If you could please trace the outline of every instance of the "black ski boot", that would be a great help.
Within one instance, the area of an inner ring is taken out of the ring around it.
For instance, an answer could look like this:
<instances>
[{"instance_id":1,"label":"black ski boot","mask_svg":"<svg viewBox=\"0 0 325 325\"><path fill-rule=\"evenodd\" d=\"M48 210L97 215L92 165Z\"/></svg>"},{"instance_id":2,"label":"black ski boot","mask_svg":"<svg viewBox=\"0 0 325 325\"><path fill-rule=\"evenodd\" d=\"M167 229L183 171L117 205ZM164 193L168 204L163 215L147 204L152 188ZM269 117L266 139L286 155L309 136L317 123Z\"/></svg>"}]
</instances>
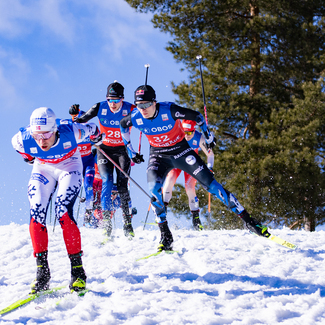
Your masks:
<instances>
[{"instance_id":1,"label":"black ski boot","mask_svg":"<svg viewBox=\"0 0 325 325\"><path fill-rule=\"evenodd\" d=\"M86 279L87 279L82 263L81 255L82 257L82 252L79 253L70 255L69 256L71 264L71 281L69 287L71 291L72 292L76 292L84 290L86 287Z\"/></svg>"},{"instance_id":2,"label":"black ski boot","mask_svg":"<svg viewBox=\"0 0 325 325\"><path fill-rule=\"evenodd\" d=\"M92 215L92 209L86 209L84 217L84 225L89 227L91 223Z\"/></svg>"},{"instance_id":3,"label":"black ski boot","mask_svg":"<svg viewBox=\"0 0 325 325\"><path fill-rule=\"evenodd\" d=\"M48 256L48 251L44 251L46 252L38 253L36 255L37 269L37 273L35 281L31 284L31 294L34 294L41 291L48 290L49 288L49 284L51 276L50 275L50 271L47 258Z\"/></svg>"},{"instance_id":4,"label":"black ski boot","mask_svg":"<svg viewBox=\"0 0 325 325\"><path fill-rule=\"evenodd\" d=\"M248 214L246 210L243 211L243 212L239 214L239 217L244 221L246 226L249 231L258 235L258 236L265 237L269 237L270 235L270 234L267 229L267 226L265 226L260 224L253 218Z\"/></svg>"},{"instance_id":5,"label":"black ski boot","mask_svg":"<svg viewBox=\"0 0 325 325\"><path fill-rule=\"evenodd\" d=\"M161 232L161 239L158 246L158 253L159 251L168 250L172 250L173 237L168 225L167 221L160 223L158 225Z\"/></svg>"},{"instance_id":6,"label":"black ski boot","mask_svg":"<svg viewBox=\"0 0 325 325\"><path fill-rule=\"evenodd\" d=\"M192 221L194 229L194 230L201 231L203 230L203 227L199 217L199 210L194 210L196 211L191 211L192 215Z\"/></svg>"},{"instance_id":7,"label":"black ski boot","mask_svg":"<svg viewBox=\"0 0 325 325\"><path fill-rule=\"evenodd\" d=\"M132 215L126 216L127 215L123 215L124 223L123 227L124 235L130 239L131 239L135 236L134 231L132 225Z\"/></svg>"},{"instance_id":8,"label":"black ski boot","mask_svg":"<svg viewBox=\"0 0 325 325\"><path fill-rule=\"evenodd\" d=\"M103 216L103 227L105 232L105 236L106 234L108 238L109 237L111 236L113 226L112 225L111 215L111 211L107 210L103 210L102 212Z\"/></svg>"}]
</instances>

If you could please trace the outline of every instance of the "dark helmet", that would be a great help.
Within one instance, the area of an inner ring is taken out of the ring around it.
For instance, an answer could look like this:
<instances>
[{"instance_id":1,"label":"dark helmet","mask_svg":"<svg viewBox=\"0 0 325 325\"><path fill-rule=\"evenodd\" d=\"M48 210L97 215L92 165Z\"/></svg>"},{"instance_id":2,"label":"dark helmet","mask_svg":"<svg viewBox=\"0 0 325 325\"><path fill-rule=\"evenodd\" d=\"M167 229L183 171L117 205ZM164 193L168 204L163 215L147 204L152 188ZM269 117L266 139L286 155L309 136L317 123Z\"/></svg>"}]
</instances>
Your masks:
<instances>
[{"instance_id":1,"label":"dark helmet","mask_svg":"<svg viewBox=\"0 0 325 325\"><path fill-rule=\"evenodd\" d=\"M135 98L135 103L139 101L155 101L156 99L156 94L154 89L149 85L144 85L140 86L136 89L134 94Z\"/></svg>"},{"instance_id":2,"label":"dark helmet","mask_svg":"<svg viewBox=\"0 0 325 325\"><path fill-rule=\"evenodd\" d=\"M107 92L106 97L114 97L123 98L124 96L124 88L120 83L116 82L112 83L107 87Z\"/></svg>"}]
</instances>

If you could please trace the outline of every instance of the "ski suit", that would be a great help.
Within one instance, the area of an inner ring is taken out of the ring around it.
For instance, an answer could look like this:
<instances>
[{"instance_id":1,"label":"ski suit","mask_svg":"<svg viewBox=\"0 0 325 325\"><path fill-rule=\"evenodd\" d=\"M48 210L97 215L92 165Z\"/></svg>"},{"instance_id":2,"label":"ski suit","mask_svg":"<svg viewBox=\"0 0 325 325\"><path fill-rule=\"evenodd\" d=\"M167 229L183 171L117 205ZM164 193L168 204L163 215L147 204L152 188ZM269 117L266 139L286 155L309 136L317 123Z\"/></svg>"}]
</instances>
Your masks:
<instances>
[{"instance_id":1,"label":"ski suit","mask_svg":"<svg viewBox=\"0 0 325 325\"><path fill-rule=\"evenodd\" d=\"M47 151L43 151L38 145L31 135L30 127L22 128L12 139L12 146L26 159L31 160L36 157L28 186L28 195L30 206L30 224L29 228L34 252L34 256L48 250L48 236L46 224L46 217L49 204L52 196L57 188L57 194L55 202L55 215L63 231L63 236L68 254L71 255L81 252L81 243L80 232L73 216L73 207L81 187L82 181L82 162L80 153L77 148L79 143L85 140L88 136L93 135L99 132L97 126L92 123L85 125L75 124L68 120L57 120L58 129L56 141L52 147Z\"/></svg>"},{"instance_id":2,"label":"ski suit","mask_svg":"<svg viewBox=\"0 0 325 325\"><path fill-rule=\"evenodd\" d=\"M185 139L185 135L180 122L181 119L194 120L201 128L206 139L210 138L210 133L201 113L182 107L170 102L160 102L156 104L156 110L153 117L147 119L143 118L138 108L121 120L120 125L122 136L130 157L136 157L136 151L134 150L130 141L129 128L133 126L141 131L147 136L150 146L150 154L147 169L147 180L150 193L152 197L152 206L157 218L158 223L164 223L166 220L166 210L163 202L162 191L162 187L167 174L174 168L178 168L186 172L198 181L207 190L238 215L245 210L235 197L235 196L225 189L214 179L213 174L199 156L189 145Z\"/></svg>"},{"instance_id":3,"label":"ski suit","mask_svg":"<svg viewBox=\"0 0 325 325\"><path fill-rule=\"evenodd\" d=\"M200 148L207 155L208 159L207 165L209 169L212 169L214 160L214 156L213 151L206 148L205 141L203 134L195 130L193 135L191 139L187 141L191 148L192 148L197 154ZM184 172L185 185L185 189L188 197L190 210L193 211L199 211L199 201L196 195L195 186L197 182L195 178L188 174L189 173ZM168 174L165 180L163 187L163 202L168 204L171 199L172 195L172 191L175 184L182 170L178 168L173 168Z\"/></svg>"},{"instance_id":4,"label":"ski suit","mask_svg":"<svg viewBox=\"0 0 325 325\"><path fill-rule=\"evenodd\" d=\"M130 173L131 162L123 142L119 126L120 124L120 120L131 112L135 106L127 102L123 101L123 104L119 110L115 113L111 111L107 102L108 101L102 101L91 107L87 112L77 119L78 123L84 123L96 116L98 117L101 132L104 132L106 136L100 148L118 165L128 174ZM114 165L99 151L97 151L97 163L102 181L102 189L101 200L102 210L107 210L112 211L111 193L113 185L113 177ZM128 179L120 170L116 169L117 179L116 177L118 191L121 199L123 214L127 216L131 215L131 212L129 208L129 203L131 200L128 188Z\"/></svg>"}]
</instances>

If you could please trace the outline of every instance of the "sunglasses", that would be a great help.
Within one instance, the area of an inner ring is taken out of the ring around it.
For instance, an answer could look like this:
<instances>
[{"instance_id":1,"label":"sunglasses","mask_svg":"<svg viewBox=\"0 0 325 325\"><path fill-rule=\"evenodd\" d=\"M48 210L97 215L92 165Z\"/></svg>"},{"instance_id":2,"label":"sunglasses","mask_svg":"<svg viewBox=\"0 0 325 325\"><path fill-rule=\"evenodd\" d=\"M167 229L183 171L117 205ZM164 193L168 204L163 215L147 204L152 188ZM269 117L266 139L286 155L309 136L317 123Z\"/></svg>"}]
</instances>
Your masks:
<instances>
[{"instance_id":1,"label":"sunglasses","mask_svg":"<svg viewBox=\"0 0 325 325\"><path fill-rule=\"evenodd\" d=\"M117 196L118 192L112 192L111 194L115 196L116 194Z\"/></svg>"},{"instance_id":2,"label":"sunglasses","mask_svg":"<svg viewBox=\"0 0 325 325\"><path fill-rule=\"evenodd\" d=\"M186 135L192 135L194 131L184 131Z\"/></svg>"},{"instance_id":3,"label":"sunglasses","mask_svg":"<svg viewBox=\"0 0 325 325\"><path fill-rule=\"evenodd\" d=\"M32 137L36 140L38 141L42 139L44 140L48 140L53 134L55 132L48 132L46 133L36 134L32 134Z\"/></svg>"},{"instance_id":4,"label":"sunglasses","mask_svg":"<svg viewBox=\"0 0 325 325\"><path fill-rule=\"evenodd\" d=\"M113 103L117 104L117 103L121 102L122 98L118 99L111 99L107 98L107 100L109 103Z\"/></svg>"},{"instance_id":5,"label":"sunglasses","mask_svg":"<svg viewBox=\"0 0 325 325\"><path fill-rule=\"evenodd\" d=\"M137 108L142 109L146 109L153 105L153 102L150 102L146 103L142 103L136 104Z\"/></svg>"}]
</instances>

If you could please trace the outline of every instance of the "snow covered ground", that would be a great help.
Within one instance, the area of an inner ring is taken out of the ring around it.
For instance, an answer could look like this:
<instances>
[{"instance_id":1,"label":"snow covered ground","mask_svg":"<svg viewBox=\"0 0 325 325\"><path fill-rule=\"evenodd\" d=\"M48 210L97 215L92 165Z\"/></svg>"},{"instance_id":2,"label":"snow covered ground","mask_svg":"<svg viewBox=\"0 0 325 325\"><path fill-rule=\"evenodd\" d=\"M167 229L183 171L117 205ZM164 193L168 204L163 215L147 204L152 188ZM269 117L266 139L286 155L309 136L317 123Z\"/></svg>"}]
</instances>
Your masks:
<instances>
[{"instance_id":1,"label":"snow covered ground","mask_svg":"<svg viewBox=\"0 0 325 325\"><path fill-rule=\"evenodd\" d=\"M310 233L304 231L274 230L273 233L299 246L295 252L264 239L256 237L243 230L231 231L208 231L198 232L184 229L172 230L175 242L174 248L178 250L179 254L165 254L140 261L135 260L155 251L160 237L158 227L150 226L145 230L138 226L135 239L131 241L127 240L120 229L114 230L114 240L104 245L100 245L103 238L101 229L89 229L81 227L84 255L83 261L88 277L88 287L92 290L83 297L65 294L63 298L58 294L36 300L21 308L0 318L0 324L186 324L325 324L325 231ZM32 249L27 225L12 224L0 227L0 310L28 293L30 284L35 277L36 267L35 260L32 256ZM49 261L52 273L51 286L68 284L70 277L70 264L65 250L60 227L49 227Z\"/></svg>"}]
</instances>

